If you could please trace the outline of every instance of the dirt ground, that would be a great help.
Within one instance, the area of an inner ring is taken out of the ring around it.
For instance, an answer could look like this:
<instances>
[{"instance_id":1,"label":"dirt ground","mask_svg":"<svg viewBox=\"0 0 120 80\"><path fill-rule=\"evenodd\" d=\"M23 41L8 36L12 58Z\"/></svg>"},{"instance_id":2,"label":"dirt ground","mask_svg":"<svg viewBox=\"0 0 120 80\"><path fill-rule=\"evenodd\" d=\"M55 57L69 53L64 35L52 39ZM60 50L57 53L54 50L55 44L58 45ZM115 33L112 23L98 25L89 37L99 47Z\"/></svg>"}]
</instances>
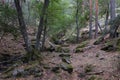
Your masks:
<instances>
[{"instance_id":1,"label":"dirt ground","mask_svg":"<svg viewBox=\"0 0 120 80\"><path fill-rule=\"evenodd\" d=\"M117 68L120 67L119 63L120 61L120 52L107 52L100 50L103 44L97 45L93 45L93 42L96 40L92 39L94 40L90 40L88 45L86 46L89 47L89 46L92 48L87 48L84 52L76 53L74 53L74 51L75 47L79 44L69 44L70 53L69 53L71 56L70 60L73 67L73 72L71 74L65 71L60 69L60 73L53 73L55 72L51 71L51 68L49 69L44 69L43 72L43 76L41 77L36 77L38 78L31 76L33 75L22 78L13 78L3 79L1 78L0 80L120 80L120 70ZM14 55L18 54L23 53L25 52L23 47L23 43L21 37L18 41L14 41L13 38L9 37L11 35L9 35L5 37L1 40L0 47L0 54L7 53ZM49 67L54 67L55 66L60 64L61 62L61 58L59 56L60 53L52 52L43 52L44 60L43 59L44 64L49 65ZM90 67L90 72L86 73L85 74L86 67ZM0 74L2 74L1 72Z\"/></svg>"}]
</instances>

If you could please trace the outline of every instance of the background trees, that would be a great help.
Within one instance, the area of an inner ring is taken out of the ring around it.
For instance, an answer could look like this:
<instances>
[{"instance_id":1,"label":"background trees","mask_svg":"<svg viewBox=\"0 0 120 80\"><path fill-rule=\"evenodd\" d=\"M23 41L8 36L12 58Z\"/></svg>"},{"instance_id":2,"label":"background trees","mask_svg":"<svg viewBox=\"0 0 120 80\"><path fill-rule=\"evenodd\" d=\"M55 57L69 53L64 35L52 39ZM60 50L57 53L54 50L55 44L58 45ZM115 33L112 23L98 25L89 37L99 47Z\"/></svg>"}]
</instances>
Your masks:
<instances>
[{"instance_id":1,"label":"background trees","mask_svg":"<svg viewBox=\"0 0 120 80\"><path fill-rule=\"evenodd\" d=\"M81 63L82 60L75 61L78 58L83 58L83 64L84 63L84 59L89 62L89 59L93 65L93 61L98 61L110 59L110 61L112 61L109 57L112 55L110 54L106 59L106 55L104 58L98 57L102 55L105 56L102 54L98 55L98 53L104 53L100 50L104 50L109 51L107 50L115 51L120 49L120 40L114 37L119 37L119 33L120 17L119 13L120 1L118 0L1 0L0 3L0 42L0 63L2 66L0 65L0 77L1 75L1 67L5 68L15 63L12 68L8 69L8 73L10 71L10 75L12 75L15 77L20 75L21 76L25 74L28 75L33 75L42 76L41 71L44 75L45 71L41 68L47 68L46 73L47 75L49 69L51 73L51 71L58 72L62 70L66 71L71 74L70 75L71 77L73 70L72 65L78 69L78 65L77 63ZM52 67L47 67L49 66L42 64L41 63L41 62L44 57L45 61L45 64L48 59L48 63ZM61 62L66 63L68 67L67 69L60 63L60 67L58 62ZM80 73L86 75L82 77L86 78L89 77L85 68L84 73ZM116 39L113 44L110 38L115 38ZM85 53L83 52L88 53L90 54L76 54L74 53ZM59 80L63 80L61 74L60 75ZM79 70L81 70L86 67L81 64L83 67ZM70 63L75 62L74 61L78 62L71 65ZM101 74L101 70L100 72L95 71L99 74ZM12 58L10 54L9 56L10 51L12 54ZM92 60L90 56L93 56L94 60L93 58ZM71 59L71 54L74 59ZM103 75L106 72L102 71ZM12 50L11 48L10 44L12 45ZM97 46L94 46L98 44L101 44ZM3 47L5 47L5 49L1 49ZM18 67L15 70L14 67ZM92 41L96 40L94 43ZM87 65L88 67L92 65ZM95 62L96 63L95 65L99 63ZM110 65L107 67L110 68ZM11 69L14 69L13 72ZM107 52L103 52L106 54ZM49 58L46 60L45 58ZM58 57L56 58L54 59L54 57ZM91 39L94 38L96 39ZM106 42L109 41L108 43ZM1 45L4 44L6 45ZM52 53L54 54L49 54ZM116 53L115 56L116 58ZM55 63L54 62L56 59ZM7 66L5 65L8 64ZM27 70L26 68L27 65ZM56 70L57 67L57 71ZM78 71L77 74L78 75ZM78 80L78 76L77 77Z\"/></svg>"}]
</instances>

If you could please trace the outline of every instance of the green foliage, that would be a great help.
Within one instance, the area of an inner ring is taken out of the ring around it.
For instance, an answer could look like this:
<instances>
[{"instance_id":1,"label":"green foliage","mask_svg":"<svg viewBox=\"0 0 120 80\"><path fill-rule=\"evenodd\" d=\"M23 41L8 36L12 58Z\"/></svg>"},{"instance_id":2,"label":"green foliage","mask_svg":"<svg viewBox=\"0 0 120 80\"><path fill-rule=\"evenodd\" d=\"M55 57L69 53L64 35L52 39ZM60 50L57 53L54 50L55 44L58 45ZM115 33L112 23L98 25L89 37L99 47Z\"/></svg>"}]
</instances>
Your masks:
<instances>
[{"instance_id":1,"label":"green foliage","mask_svg":"<svg viewBox=\"0 0 120 80\"><path fill-rule=\"evenodd\" d=\"M47 14L48 13L47 15L48 19L48 24L50 28L49 27L50 33L51 33L55 34L56 32L56 34L63 30L66 30L64 29L68 28L69 24L71 23L73 18L72 15L68 14L69 5L68 5L66 1L61 0L55 1L57 0L51 0L48 10Z\"/></svg>"},{"instance_id":2,"label":"green foliage","mask_svg":"<svg viewBox=\"0 0 120 80\"><path fill-rule=\"evenodd\" d=\"M32 16L35 16L39 18L40 17L43 4L43 3L38 1L32 0L31 4L32 3L33 4L29 7L33 9L31 9L32 11Z\"/></svg>"},{"instance_id":3,"label":"green foliage","mask_svg":"<svg viewBox=\"0 0 120 80\"><path fill-rule=\"evenodd\" d=\"M120 23L120 15L118 15L115 19L110 21L109 24L112 26L119 26L120 25L119 21Z\"/></svg>"},{"instance_id":4,"label":"green foliage","mask_svg":"<svg viewBox=\"0 0 120 80\"><path fill-rule=\"evenodd\" d=\"M100 10L99 8L100 12L99 12L101 16L102 16L108 12L109 12L109 1L111 0L99 0L99 6Z\"/></svg>"},{"instance_id":5,"label":"green foliage","mask_svg":"<svg viewBox=\"0 0 120 80\"><path fill-rule=\"evenodd\" d=\"M74 16L76 16L76 11L78 8L78 15L79 27L82 28L86 26L87 24L86 23L89 19L89 10L88 5L85 5L83 1L84 0L75 0L75 3L77 4L74 4L75 10ZM83 6L84 4L84 8ZM77 7L77 5L78 5L78 6Z\"/></svg>"},{"instance_id":6,"label":"green foliage","mask_svg":"<svg viewBox=\"0 0 120 80\"><path fill-rule=\"evenodd\" d=\"M71 14L70 5L69 6L70 2L69 1L59 0L50 0L49 6L48 8L45 16L47 17L47 24L45 24L49 27L47 27L48 33L55 36L56 35L60 33L58 32L60 32L67 29L73 21L73 15ZM42 1L38 1L32 0L32 7L31 5L32 11L31 9L32 13L33 14L31 15L36 17L36 21L40 22L39 21L39 17L41 16L42 6L43 8L43 3Z\"/></svg>"},{"instance_id":7,"label":"green foliage","mask_svg":"<svg viewBox=\"0 0 120 80\"><path fill-rule=\"evenodd\" d=\"M87 64L84 70L85 70L85 73L88 73L92 71L94 67L92 64Z\"/></svg>"},{"instance_id":8,"label":"green foliage","mask_svg":"<svg viewBox=\"0 0 120 80\"><path fill-rule=\"evenodd\" d=\"M15 25L17 25L17 17L15 9L14 9L7 4L2 5L1 3L0 6L0 32L3 31L5 33L9 33L14 34L12 35L16 38L18 34L17 35L18 31L17 28L19 28Z\"/></svg>"},{"instance_id":9,"label":"green foliage","mask_svg":"<svg viewBox=\"0 0 120 80\"><path fill-rule=\"evenodd\" d=\"M16 14L15 16L16 12L15 9L14 9L7 4L2 5L4 4L0 4L0 17L4 19L3 20L8 20L12 18L16 18ZM6 19L6 18L7 18L8 19Z\"/></svg>"}]
</instances>

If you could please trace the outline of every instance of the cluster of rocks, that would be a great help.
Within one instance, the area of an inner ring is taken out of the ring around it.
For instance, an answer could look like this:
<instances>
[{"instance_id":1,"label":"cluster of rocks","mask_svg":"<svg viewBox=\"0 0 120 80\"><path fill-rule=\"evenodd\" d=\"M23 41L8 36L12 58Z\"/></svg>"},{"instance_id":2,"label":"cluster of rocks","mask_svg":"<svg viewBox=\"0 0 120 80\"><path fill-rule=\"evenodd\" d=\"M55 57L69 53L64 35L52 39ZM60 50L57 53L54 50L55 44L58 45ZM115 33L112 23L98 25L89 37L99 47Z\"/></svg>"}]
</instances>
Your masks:
<instances>
[{"instance_id":1,"label":"cluster of rocks","mask_svg":"<svg viewBox=\"0 0 120 80\"><path fill-rule=\"evenodd\" d=\"M58 65L52 68L52 71L56 73L59 73L60 69L64 70L65 71L66 71L71 74L73 72L73 68L71 64L70 57L71 57L70 53L62 53L58 55L60 56L58 57L60 57L62 62Z\"/></svg>"}]
</instances>

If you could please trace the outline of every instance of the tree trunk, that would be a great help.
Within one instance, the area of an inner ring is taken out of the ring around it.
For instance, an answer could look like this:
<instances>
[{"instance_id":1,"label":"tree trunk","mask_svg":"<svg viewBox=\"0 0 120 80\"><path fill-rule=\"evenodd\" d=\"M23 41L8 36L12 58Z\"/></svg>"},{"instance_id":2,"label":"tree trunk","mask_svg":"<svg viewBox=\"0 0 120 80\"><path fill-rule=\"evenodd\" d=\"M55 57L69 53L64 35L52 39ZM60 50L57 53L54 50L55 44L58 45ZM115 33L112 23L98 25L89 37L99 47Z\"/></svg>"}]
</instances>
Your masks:
<instances>
[{"instance_id":1,"label":"tree trunk","mask_svg":"<svg viewBox=\"0 0 120 80\"><path fill-rule=\"evenodd\" d=\"M76 41L78 44L79 40L79 24L78 19L79 15L78 17L79 8L78 10L79 7L78 0L77 0L77 4L76 13L76 26L77 34Z\"/></svg>"},{"instance_id":2,"label":"tree trunk","mask_svg":"<svg viewBox=\"0 0 120 80\"><path fill-rule=\"evenodd\" d=\"M98 21L98 26L101 32L103 32L102 28L101 27L99 22Z\"/></svg>"},{"instance_id":3,"label":"tree trunk","mask_svg":"<svg viewBox=\"0 0 120 80\"><path fill-rule=\"evenodd\" d=\"M14 0L14 1L18 15L18 19L20 27L20 30L24 40L27 52L31 52L32 51L31 48L30 41L29 41L27 32L26 27L24 20L23 14L22 11L19 0Z\"/></svg>"},{"instance_id":4,"label":"tree trunk","mask_svg":"<svg viewBox=\"0 0 120 80\"><path fill-rule=\"evenodd\" d=\"M109 10L107 10L106 13L105 24L104 33L106 33L108 31L107 28L109 15Z\"/></svg>"},{"instance_id":5,"label":"tree trunk","mask_svg":"<svg viewBox=\"0 0 120 80\"><path fill-rule=\"evenodd\" d=\"M38 51L39 49L40 41L43 28L45 15L49 4L49 0L45 0L42 11L42 13L39 24L38 29L38 33L37 34L35 47Z\"/></svg>"},{"instance_id":6,"label":"tree trunk","mask_svg":"<svg viewBox=\"0 0 120 80\"><path fill-rule=\"evenodd\" d=\"M89 0L89 13L90 11L89 18L89 37L92 38L92 0Z\"/></svg>"},{"instance_id":7,"label":"tree trunk","mask_svg":"<svg viewBox=\"0 0 120 80\"><path fill-rule=\"evenodd\" d=\"M110 0L110 16L111 20L114 20L116 16L115 13L115 0ZM115 31L116 27L115 29L116 26L111 26L110 29L110 37L113 38L116 30Z\"/></svg>"},{"instance_id":8,"label":"tree trunk","mask_svg":"<svg viewBox=\"0 0 120 80\"><path fill-rule=\"evenodd\" d=\"M27 2L28 6L27 4L28 8L28 21L27 19L28 23L29 24L31 19L30 18L30 11L31 13L30 6L30 2L29 1Z\"/></svg>"},{"instance_id":9,"label":"tree trunk","mask_svg":"<svg viewBox=\"0 0 120 80\"><path fill-rule=\"evenodd\" d=\"M113 19L116 17L115 12L115 0L110 0L110 16L111 20L115 20Z\"/></svg>"},{"instance_id":10,"label":"tree trunk","mask_svg":"<svg viewBox=\"0 0 120 80\"><path fill-rule=\"evenodd\" d=\"M95 20L95 38L97 38L98 34L98 0L96 0L96 4L95 2L96 7Z\"/></svg>"},{"instance_id":11,"label":"tree trunk","mask_svg":"<svg viewBox=\"0 0 120 80\"><path fill-rule=\"evenodd\" d=\"M43 34L42 45L41 50L43 51L45 47L44 44L45 44L46 36L47 30L46 32L47 26L47 16L45 20L45 25L43 30Z\"/></svg>"},{"instance_id":12,"label":"tree trunk","mask_svg":"<svg viewBox=\"0 0 120 80\"><path fill-rule=\"evenodd\" d=\"M2 4L4 4L4 0L2 0Z\"/></svg>"}]
</instances>

